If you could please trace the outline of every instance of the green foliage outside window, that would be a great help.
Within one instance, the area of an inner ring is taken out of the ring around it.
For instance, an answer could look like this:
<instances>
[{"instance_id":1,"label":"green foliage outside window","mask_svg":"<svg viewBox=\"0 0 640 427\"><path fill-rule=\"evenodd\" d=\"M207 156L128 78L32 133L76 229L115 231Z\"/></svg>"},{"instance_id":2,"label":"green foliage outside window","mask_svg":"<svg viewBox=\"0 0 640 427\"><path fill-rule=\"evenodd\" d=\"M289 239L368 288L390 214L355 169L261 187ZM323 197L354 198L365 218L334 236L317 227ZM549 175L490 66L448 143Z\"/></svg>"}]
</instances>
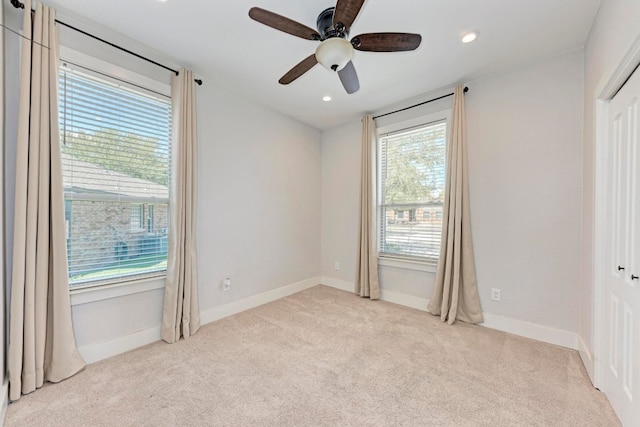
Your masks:
<instances>
[{"instance_id":1,"label":"green foliage outside window","mask_svg":"<svg viewBox=\"0 0 640 427\"><path fill-rule=\"evenodd\" d=\"M94 132L81 131L77 132L67 132L63 137L62 151L79 160L98 165L108 170L119 172L134 177L150 181L162 185L168 185L168 170L167 153L160 150L159 143L157 139L130 133L124 133L110 128L101 128ZM132 145L136 150L131 150Z\"/></svg>"}]
</instances>

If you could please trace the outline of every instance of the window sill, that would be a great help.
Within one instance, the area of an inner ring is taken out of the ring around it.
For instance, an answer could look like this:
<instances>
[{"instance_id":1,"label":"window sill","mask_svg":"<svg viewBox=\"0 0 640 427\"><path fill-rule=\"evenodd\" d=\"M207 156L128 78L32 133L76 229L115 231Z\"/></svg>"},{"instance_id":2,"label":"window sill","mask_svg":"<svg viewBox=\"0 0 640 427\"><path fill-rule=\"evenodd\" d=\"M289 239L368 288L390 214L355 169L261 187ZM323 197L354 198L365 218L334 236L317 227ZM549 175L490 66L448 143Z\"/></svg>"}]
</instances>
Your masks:
<instances>
[{"instance_id":1,"label":"window sill","mask_svg":"<svg viewBox=\"0 0 640 427\"><path fill-rule=\"evenodd\" d=\"M164 288L166 275L163 274L150 277L146 277L124 282L115 283L97 286L83 287L74 288L70 289L71 306L79 305L140 293Z\"/></svg>"},{"instance_id":2,"label":"window sill","mask_svg":"<svg viewBox=\"0 0 640 427\"><path fill-rule=\"evenodd\" d=\"M381 266L391 267L419 271L433 273L435 274L437 270L437 265L434 263L426 261L419 261L405 258L387 257L380 256L378 259L378 265Z\"/></svg>"}]
</instances>

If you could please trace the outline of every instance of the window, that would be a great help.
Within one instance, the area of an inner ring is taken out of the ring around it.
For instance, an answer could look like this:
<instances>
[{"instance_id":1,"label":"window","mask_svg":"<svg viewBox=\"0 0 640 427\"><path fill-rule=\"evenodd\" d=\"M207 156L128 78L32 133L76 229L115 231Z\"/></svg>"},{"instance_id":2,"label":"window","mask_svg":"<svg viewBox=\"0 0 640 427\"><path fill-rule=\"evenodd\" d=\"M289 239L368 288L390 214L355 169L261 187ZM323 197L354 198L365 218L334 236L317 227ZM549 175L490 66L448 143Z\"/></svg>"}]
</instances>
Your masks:
<instances>
[{"instance_id":1,"label":"window","mask_svg":"<svg viewBox=\"0 0 640 427\"><path fill-rule=\"evenodd\" d=\"M133 203L130 206L130 219L131 231L139 231L143 230L143 204Z\"/></svg>"},{"instance_id":2,"label":"window","mask_svg":"<svg viewBox=\"0 0 640 427\"><path fill-rule=\"evenodd\" d=\"M382 133L379 138L378 153L378 181L379 218L384 220L379 220L379 252L382 257L389 256L415 258L427 261L436 261L439 256L442 225L442 215L445 181L447 120L440 120L435 122ZM395 220L390 220L396 211ZM408 211L408 218L404 215L404 211Z\"/></svg>"},{"instance_id":3,"label":"window","mask_svg":"<svg viewBox=\"0 0 640 427\"><path fill-rule=\"evenodd\" d=\"M70 285L89 285L125 281L137 277L161 274L166 270L167 255L171 114L170 99L124 83L62 65L60 75L60 122L64 191L67 225L67 248Z\"/></svg>"}]
</instances>

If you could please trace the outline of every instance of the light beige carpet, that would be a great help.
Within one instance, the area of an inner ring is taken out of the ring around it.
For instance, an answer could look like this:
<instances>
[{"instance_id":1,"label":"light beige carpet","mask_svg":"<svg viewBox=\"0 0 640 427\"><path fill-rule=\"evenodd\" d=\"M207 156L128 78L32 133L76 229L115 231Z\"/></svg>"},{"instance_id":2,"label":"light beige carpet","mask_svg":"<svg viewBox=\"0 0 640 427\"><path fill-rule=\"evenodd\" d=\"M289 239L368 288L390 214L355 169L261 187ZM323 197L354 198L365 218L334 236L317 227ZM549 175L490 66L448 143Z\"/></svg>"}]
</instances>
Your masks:
<instances>
[{"instance_id":1,"label":"light beige carpet","mask_svg":"<svg viewBox=\"0 0 640 427\"><path fill-rule=\"evenodd\" d=\"M380 301L372 301L324 286L320 286L205 326L193 338L171 345L159 342L92 365L74 377L59 384L50 384L10 405L5 426L420 426L615 426L619 424L604 395L592 388L577 352L480 327L459 323L450 327L429 314Z\"/></svg>"}]
</instances>

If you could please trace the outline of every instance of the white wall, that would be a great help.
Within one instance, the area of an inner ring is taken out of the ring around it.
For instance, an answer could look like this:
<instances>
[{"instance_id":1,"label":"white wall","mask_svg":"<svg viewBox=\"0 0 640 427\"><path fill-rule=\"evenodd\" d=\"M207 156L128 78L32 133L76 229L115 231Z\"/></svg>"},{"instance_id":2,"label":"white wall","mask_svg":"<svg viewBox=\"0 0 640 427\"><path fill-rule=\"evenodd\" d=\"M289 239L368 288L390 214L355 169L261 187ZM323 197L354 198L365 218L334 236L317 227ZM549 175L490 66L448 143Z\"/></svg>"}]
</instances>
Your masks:
<instances>
[{"instance_id":1,"label":"white wall","mask_svg":"<svg viewBox=\"0 0 640 427\"><path fill-rule=\"evenodd\" d=\"M579 312L578 300L579 290L581 228L582 156L583 52L576 52L472 84L467 103L467 115L472 222L479 287L484 311L573 332L578 332ZM496 303L489 299L491 287L502 288L502 302Z\"/></svg>"},{"instance_id":2,"label":"white wall","mask_svg":"<svg viewBox=\"0 0 640 427\"><path fill-rule=\"evenodd\" d=\"M320 132L270 110L245 101L213 85L199 87L198 112L201 125L199 132L200 203L198 213L198 246L200 262L201 306L203 310L224 303L317 276L320 269ZM232 278L232 291L221 293L221 282L226 277Z\"/></svg>"},{"instance_id":3,"label":"white wall","mask_svg":"<svg viewBox=\"0 0 640 427\"><path fill-rule=\"evenodd\" d=\"M633 0L603 0L586 43L585 52L584 153L583 159L584 179L583 204L583 230L581 292L581 315L580 334L588 351L592 352L594 328L593 322L594 282L593 266L594 262L594 250L595 172L594 168L595 152L595 100L600 96L600 92L608 81L636 38L640 36L640 2Z\"/></svg>"},{"instance_id":4,"label":"white wall","mask_svg":"<svg viewBox=\"0 0 640 427\"><path fill-rule=\"evenodd\" d=\"M199 73L205 85L197 87L198 133L198 264L200 307L203 312L231 302L318 276L320 267L320 131L237 96L215 81L215 76ZM142 284L146 291L94 301L90 293L73 293L72 298L72 311L77 343L83 353L95 357L97 348L130 346L132 334L144 334L143 341L158 338L164 292L159 281ZM124 66L133 66L136 72L166 81L171 74L89 41L71 32L65 31L61 33L61 44ZM83 27L123 46L172 66L170 60L122 36L93 24L81 23ZM6 175L7 210L12 211L15 170L8 167ZM7 166L15 155L15 137L7 139ZM232 291L222 292L221 283L226 276L232 279ZM8 65L7 76L18 77L15 60ZM8 99L8 109L16 109L17 98ZM17 36L10 48L17 58ZM73 17L64 16L64 21L79 24ZM13 116L8 122L8 127L16 128ZM12 217L7 216L7 227L12 228ZM21 13L11 10L12 17L20 17ZM14 29L20 26L19 21L14 21ZM7 84L17 87L17 80Z\"/></svg>"},{"instance_id":5,"label":"white wall","mask_svg":"<svg viewBox=\"0 0 640 427\"><path fill-rule=\"evenodd\" d=\"M359 120L346 125L326 131L322 133L321 164L321 271L322 275L351 282L355 281L358 222L360 171L360 140L361 124ZM340 270L334 270L334 262L340 263Z\"/></svg>"},{"instance_id":6,"label":"white wall","mask_svg":"<svg viewBox=\"0 0 640 427\"><path fill-rule=\"evenodd\" d=\"M472 223L481 303L485 312L577 333L579 326L579 272L580 263L583 53L576 51L568 54L469 84L470 91L466 96ZM322 133L322 276L352 282L355 278L355 262L359 175L360 123L356 122ZM431 296L434 273L381 266L380 274L381 289L422 298ZM427 109L450 108L450 99L422 108L421 114L428 113ZM490 301L491 287L502 288L502 303ZM407 112L400 118L391 116L379 121L380 126L391 120L405 120ZM334 261L341 261L341 271L334 271ZM404 103L410 106L416 99Z\"/></svg>"}]
</instances>

